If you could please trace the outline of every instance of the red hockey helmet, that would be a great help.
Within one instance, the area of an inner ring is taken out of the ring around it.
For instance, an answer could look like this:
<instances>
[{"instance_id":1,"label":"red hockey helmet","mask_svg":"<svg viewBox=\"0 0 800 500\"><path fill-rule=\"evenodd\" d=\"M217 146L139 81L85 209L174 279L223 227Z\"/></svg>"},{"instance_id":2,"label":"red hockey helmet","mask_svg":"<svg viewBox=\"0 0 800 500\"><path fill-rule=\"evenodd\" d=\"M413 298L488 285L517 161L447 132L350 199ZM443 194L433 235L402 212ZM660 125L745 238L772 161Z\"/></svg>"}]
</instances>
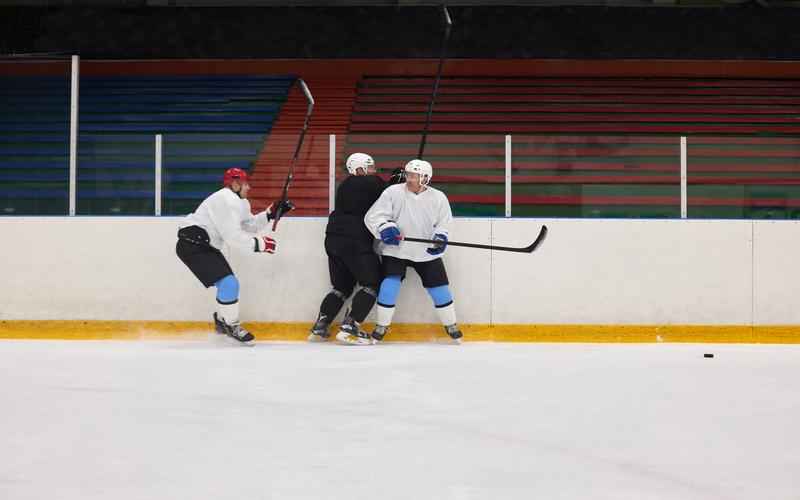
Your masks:
<instances>
[{"instance_id":1,"label":"red hockey helmet","mask_svg":"<svg viewBox=\"0 0 800 500\"><path fill-rule=\"evenodd\" d=\"M223 177L223 187L229 187L234 180L239 180L244 183L248 183L248 176L247 172L242 169L234 167L226 170Z\"/></svg>"}]
</instances>

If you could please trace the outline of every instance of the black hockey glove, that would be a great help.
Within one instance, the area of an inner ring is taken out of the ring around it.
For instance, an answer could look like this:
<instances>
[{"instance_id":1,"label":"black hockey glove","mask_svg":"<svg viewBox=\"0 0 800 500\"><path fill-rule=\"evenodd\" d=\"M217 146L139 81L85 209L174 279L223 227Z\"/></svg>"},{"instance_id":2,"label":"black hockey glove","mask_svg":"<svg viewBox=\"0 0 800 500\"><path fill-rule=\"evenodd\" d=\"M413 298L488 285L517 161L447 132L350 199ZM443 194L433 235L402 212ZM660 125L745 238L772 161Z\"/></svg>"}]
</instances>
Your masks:
<instances>
[{"instance_id":1,"label":"black hockey glove","mask_svg":"<svg viewBox=\"0 0 800 500\"><path fill-rule=\"evenodd\" d=\"M288 200L277 200L271 204L268 210L268 221L278 219L295 208L294 204Z\"/></svg>"},{"instance_id":2,"label":"black hockey glove","mask_svg":"<svg viewBox=\"0 0 800 500\"><path fill-rule=\"evenodd\" d=\"M405 171L401 166L393 171L389 179L389 184L400 184L405 182Z\"/></svg>"}]
</instances>

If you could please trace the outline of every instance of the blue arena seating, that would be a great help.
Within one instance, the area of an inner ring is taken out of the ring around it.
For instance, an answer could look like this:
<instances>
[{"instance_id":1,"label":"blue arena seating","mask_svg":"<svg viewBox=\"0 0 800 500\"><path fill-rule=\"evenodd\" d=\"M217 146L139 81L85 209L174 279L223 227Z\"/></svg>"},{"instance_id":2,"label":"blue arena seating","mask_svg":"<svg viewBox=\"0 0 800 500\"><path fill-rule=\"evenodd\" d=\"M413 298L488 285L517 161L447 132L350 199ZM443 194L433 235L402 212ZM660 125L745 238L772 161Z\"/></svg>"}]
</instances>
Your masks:
<instances>
[{"instance_id":1,"label":"blue arena seating","mask_svg":"<svg viewBox=\"0 0 800 500\"><path fill-rule=\"evenodd\" d=\"M155 174L155 134L163 134L162 214L179 214L191 211L200 200L219 187L223 170L234 165L249 170L253 166L294 80L293 76L144 76L84 77L80 80L77 174L77 214L153 214L154 208ZM6 214L65 214L68 206L70 89L68 77L19 76L0 79L0 137L0 210Z\"/></svg>"}]
</instances>

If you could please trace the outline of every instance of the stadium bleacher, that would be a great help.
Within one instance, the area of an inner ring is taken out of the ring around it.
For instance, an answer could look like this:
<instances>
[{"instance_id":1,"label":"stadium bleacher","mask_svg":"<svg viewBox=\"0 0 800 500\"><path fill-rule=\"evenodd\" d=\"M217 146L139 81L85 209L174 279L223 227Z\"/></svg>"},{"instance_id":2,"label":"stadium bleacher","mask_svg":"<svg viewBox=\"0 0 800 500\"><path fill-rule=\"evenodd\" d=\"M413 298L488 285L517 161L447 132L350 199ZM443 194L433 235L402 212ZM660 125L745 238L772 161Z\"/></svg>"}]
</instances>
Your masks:
<instances>
[{"instance_id":1,"label":"stadium bleacher","mask_svg":"<svg viewBox=\"0 0 800 500\"><path fill-rule=\"evenodd\" d=\"M100 214L152 214L154 210L154 141L156 133L163 136L163 214L189 213L210 191L218 188L221 172L232 165L251 170L294 79L290 76L209 76L145 76L83 77L80 85L77 187L77 213L85 215ZM4 77L0 84L3 94L0 134L6 139L0 145L0 203L6 214L64 214L68 203L69 145L69 87L67 79L47 76Z\"/></svg>"},{"instance_id":2,"label":"stadium bleacher","mask_svg":"<svg viewBox=\"0 0 800 500\"><path fill-rule=\"evenodd\" d=\"M513 214L534 216L671 217L680 216L680 136L688 137L689 207L695 216L796 218L800 199L800 122L800 82L792 79L616 78L449 77L442 80L432 119L425 155L435 166L435 184L448 193L457 213L464 215L502 215L504 206L504 135L512 134ZM416 154L432 85L432 78L366 77L361 80L348 138L348 151L364 150L374 152L378 164L394 167Z\"/></svg>"}]
</instances>

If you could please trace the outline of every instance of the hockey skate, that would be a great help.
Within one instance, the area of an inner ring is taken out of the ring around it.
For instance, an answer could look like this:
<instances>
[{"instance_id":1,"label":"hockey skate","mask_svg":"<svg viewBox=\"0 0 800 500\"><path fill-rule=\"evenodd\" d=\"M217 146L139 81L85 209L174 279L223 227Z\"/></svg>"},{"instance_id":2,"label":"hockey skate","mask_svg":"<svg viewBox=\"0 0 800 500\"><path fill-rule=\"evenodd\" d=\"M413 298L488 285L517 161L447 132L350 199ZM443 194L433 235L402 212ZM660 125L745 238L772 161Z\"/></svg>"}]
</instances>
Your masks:
<instances>
[{"instance_id":1,"label":"hockey skate","mask_svg":"<svg viewBox=\"0 0 800 500\"><path fill-rule=\"evenodd\" d=\"M445 330L447 334L450 338L452 343L457 344L461 344L462 339L463 335L456 324L454 324L445 326Z\"/></svg>"},{"instance_id":2,"label":"hockey skate","mask_svg":"<svg viewBox=\"0 0 800 500\"><path fill-rule=\"evenodd\" d=\"M238 323L231 324L227 323L223 320L218 322L223 330L222 333L228 337L246 345L251 345L255 339L253 335ZM215 315L215 323L217 320L216 313Z\"/></svg>"},{"instance_id":3,"label":"hockey skate","mask_svg":"<svg viewBox=\"0 0 800 500\"><path fill-rule=\"evenodd\" d=\"M369 345L373 343L371 338L367 333L362 331L357 322L348 316L344 319L336 336L336 339L341 343L351 345Z\"/></svg>"},{"instance_id":4,"label":"hockey skate","mask_svg":"<svg viewBox=\"0 0 800 500\"><path fill-rule=\"evenodd\" d=\"M216 312L214 312L213 315L216 333L222 335L226 335L225 323L221 320L219 318Z\"/></svg>"},{"instance_id":5,"label":"hockey skate","mask_svg":"<svg viewBox=\"0 0 800 500\"><path fill-rule=\"evenodd\" d=\"M311 329L308 339L309 342L324 342L328 341L330 334L329 330L330 324L325 315L320 315L319 317Z\"/></svg>"},{"instance_id":6,"label":"hockey skate","mask_svg":"<svg viewBox=\"0 0 800 500\"><path fill-rule=\"evenodd\" d=\"M377 343L383 341L384 337L388 331L389 327L381 325L376 325L371 335L374 343Z\"/></svg>"}]
</instances>

